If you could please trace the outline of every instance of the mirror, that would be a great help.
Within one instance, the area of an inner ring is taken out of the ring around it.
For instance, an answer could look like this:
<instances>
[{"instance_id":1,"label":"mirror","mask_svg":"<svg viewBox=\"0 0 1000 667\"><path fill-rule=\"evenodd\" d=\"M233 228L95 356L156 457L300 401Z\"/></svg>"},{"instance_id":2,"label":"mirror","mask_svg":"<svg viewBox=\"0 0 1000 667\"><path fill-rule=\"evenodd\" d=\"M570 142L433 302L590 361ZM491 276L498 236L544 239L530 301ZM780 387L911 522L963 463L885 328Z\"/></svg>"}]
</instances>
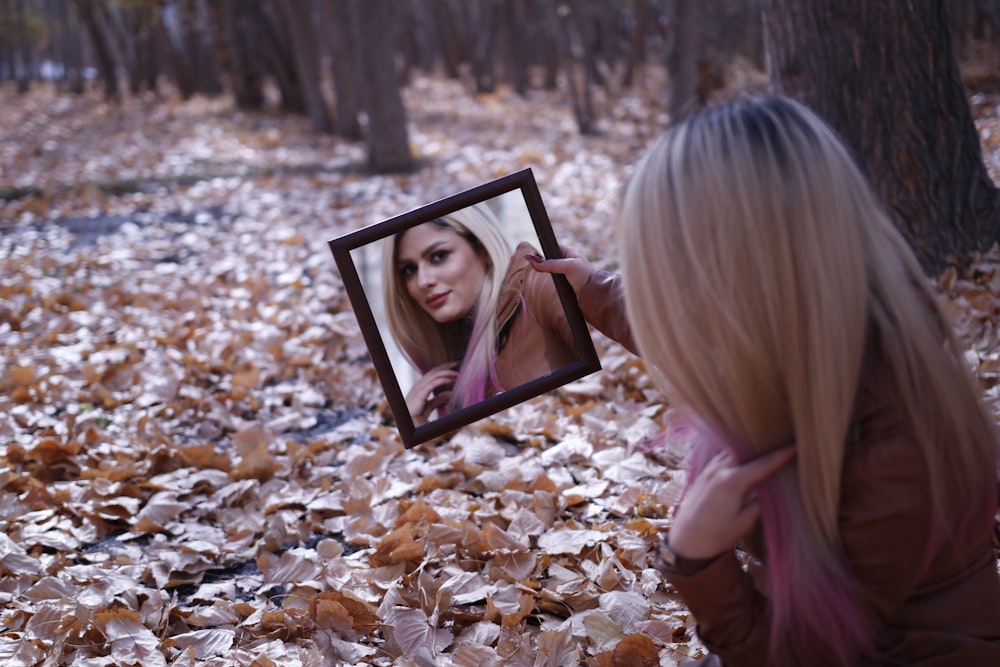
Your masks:
<instances>
[{"instance_id":1,"label":"mirror","mask_svg":"<svg viewBox=\"0 0 1000 667\"><path fill-rule=\"evenodd\" d=\"M530 253L558 259L560 252L531 169L525 169L426 205L328 242L403 442L408 447L442 435L601 369L600 363L572 288L563 276L534 272L523 255ZM494 379L466 370L463 380L454 381L461 358L481 358L488 338L496 354ZM488 293L496 305L495 335L476 336L474 324ZM558 326L531 329L537 312L548 313ZM413 416L407 405L407 395L413 388L411 402L425 406ZM463 393L455 387L463 381L474 390ZM459 395L483 398L459 400Z\"/></svg>"}]
</instances>

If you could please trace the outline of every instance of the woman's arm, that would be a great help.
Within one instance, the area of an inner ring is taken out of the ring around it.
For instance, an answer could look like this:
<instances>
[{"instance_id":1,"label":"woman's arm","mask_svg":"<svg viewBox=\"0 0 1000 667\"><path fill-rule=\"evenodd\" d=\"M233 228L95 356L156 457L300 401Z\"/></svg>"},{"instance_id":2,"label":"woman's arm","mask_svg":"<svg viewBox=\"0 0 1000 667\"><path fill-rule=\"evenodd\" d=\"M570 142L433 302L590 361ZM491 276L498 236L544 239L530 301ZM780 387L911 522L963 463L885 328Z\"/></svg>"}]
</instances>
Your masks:
<instances>
[{"instance_id":1,"label":"woman's arm","mask_svg":"<svg viewBox=\"0 0 1000 667\"><path fill-rule=\"evenodd\" d=\"M767 664L770 620L763 597L756 591L751 577L743 571L734 554L735 545L748 534L759 519L759 508L754 493L757 484L788 464L795 456L794 447L784 447L742 464L729 452L721 452L712 457L690 485L677 509L669 535L670 549L677 556L686 560L708 562L702 569L692 573L667 569L663 573L684 600L698 623L698 634L703 643L731 667Z\"/></svg>"},{"instance_id":2,"label":"woman's arm","mask_svg":"<svg viewBox=\"0 0 1000 667\"><path fill-rule=\"evenodd\" d=\"M588 261L570 248L560 247L565 258L548 260L535 256L529 256L533 267L537 271L564 275L576 294L582 313L587 322L634 354L638 354L638 348L633 338L626 314L623 286L620 275L610 272L595 269Z\"/></svg>"},{"instance_id":3,"label":"woman's arm","mask_svg":"<svg viewBox=\"0 0 1000 667\"><path fill-rule=\"evenodd\" d=\"M896 437L866 444L851 451L845 460L839 526L845 555L865 603L865 613L872 621L883 656L905 662L915 656L893 654L915 640L911 635L925 631L911 626L906 617L909 602L919 598L921 609L935 606L933 599L920 592L921 582L927 578L932 554L929 549L933 511L927 490L927 468L907 438ZM731 548L724 555L693 575L666 571L665 576L681 596L698 623L699 639L729 667L766 664L771 621L765 598L755 590L751 577L741 568ZM716 548L719 542L699 543L705 531L698 526L723 526L731 521L719 508L703 505L701 511L684 511L697 479L680 507L671 535L671 546L684 557L699 558ZM951 635L954 642L962 642L961 620L954 618L933 622L922 616L920 622ZM962 554L976 555L968 543L951 542L938 546L956 557L953 581L960 581ZM941 611L944 616L958 617L957 610ZM950 631L940 623L956 623ZM781 576L781 572L768 572L769 577ZM891 625L893 634L883 634ZM691 531L697 533L692 544Z\"/></svg>"}]
</instances>

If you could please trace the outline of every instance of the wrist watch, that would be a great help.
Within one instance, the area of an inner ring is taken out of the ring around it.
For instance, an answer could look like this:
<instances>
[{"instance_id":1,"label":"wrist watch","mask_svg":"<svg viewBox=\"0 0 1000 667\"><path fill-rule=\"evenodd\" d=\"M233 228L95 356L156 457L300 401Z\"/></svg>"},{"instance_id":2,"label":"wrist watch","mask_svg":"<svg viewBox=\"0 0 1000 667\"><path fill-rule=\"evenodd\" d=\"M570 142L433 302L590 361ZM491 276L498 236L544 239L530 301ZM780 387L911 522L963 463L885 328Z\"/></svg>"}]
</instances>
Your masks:
<instances>
[{"instance_id":1,"label":"wrist watch","mask_svg":"<svg viewBox=\"0 0 1000 667\"><path fill-rule=\"evenodd\" d=\"M691 574L700 571L719 558L720 554L712 557L695 559L683 557L674 552L669 543L669 535L666 535L659 541L657 549L657 555L660 562L664 565L666 570L678 573Z\"/></svg>"}]
</instances>

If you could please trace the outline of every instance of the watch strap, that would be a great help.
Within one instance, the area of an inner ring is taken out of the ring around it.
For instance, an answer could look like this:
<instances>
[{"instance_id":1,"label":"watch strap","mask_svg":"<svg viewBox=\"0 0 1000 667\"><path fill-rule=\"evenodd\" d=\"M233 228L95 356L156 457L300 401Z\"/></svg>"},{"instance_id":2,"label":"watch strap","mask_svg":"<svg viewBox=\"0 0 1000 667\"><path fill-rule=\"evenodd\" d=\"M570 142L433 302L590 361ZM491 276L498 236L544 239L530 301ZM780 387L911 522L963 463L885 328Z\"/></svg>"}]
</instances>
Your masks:
<instances>
[{"instance_id":1,"label":"watch strap","mask_svg":"<svg viewBox=\"0 0 1000 667\"><path fill-rule=\"evenodd\" d=\"M721 554L708 558L693 559L678 555L671 547L669 541L669 533L658 542L657 551L658 569L679 574L693 574L703 569L719 558Z\"/></svg>"}]
</instances>

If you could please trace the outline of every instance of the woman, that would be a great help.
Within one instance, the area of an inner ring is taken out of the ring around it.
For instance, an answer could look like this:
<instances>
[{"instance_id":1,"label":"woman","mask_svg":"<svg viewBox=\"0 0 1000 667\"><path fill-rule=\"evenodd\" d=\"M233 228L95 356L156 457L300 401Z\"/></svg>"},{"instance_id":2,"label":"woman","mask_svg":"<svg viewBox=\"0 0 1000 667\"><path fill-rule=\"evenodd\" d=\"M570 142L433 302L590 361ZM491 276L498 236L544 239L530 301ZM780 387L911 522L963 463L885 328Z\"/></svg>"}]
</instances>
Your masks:
<instances>
[{"instance_id":1,"label":"woman","mask_svg":"<svg viewBox=\"0 0 1000 667\"><path fill-rule=\"evenodd\" d=\"M990 533L996 505L997 441L995 427L914 256L881 209L865 179L831 129L805 107L781 97L761 97L705 112L670 130L642 160L623 197L620 232L627 311L642 356L668 397L688 409L697 432L687 489L662 546L658 565L692 611L713 665L1000 665L1000 583ZM736 548L753 554L747 572L740 566Z\"/></svg>"},{"instance_id":2,"label":"woman","mask_svg":"<svg viewBox=\"0 0 1000 667\"><path fill-rule=\"evenodd\" d=\"M498 221L487 205L481 203L403 231L386 244L383 257L384 295L389 327L400 348L422 375L406 395L407 408L419 424L438 411L442 414L469 405L570 364L579 357L552 278L529 269L537 255L529 243L521 243L512 254ZM634 349L624 315L619 276L591 269L576 294L585 318L602 332Z\"/></svg>"}]
</instances>

